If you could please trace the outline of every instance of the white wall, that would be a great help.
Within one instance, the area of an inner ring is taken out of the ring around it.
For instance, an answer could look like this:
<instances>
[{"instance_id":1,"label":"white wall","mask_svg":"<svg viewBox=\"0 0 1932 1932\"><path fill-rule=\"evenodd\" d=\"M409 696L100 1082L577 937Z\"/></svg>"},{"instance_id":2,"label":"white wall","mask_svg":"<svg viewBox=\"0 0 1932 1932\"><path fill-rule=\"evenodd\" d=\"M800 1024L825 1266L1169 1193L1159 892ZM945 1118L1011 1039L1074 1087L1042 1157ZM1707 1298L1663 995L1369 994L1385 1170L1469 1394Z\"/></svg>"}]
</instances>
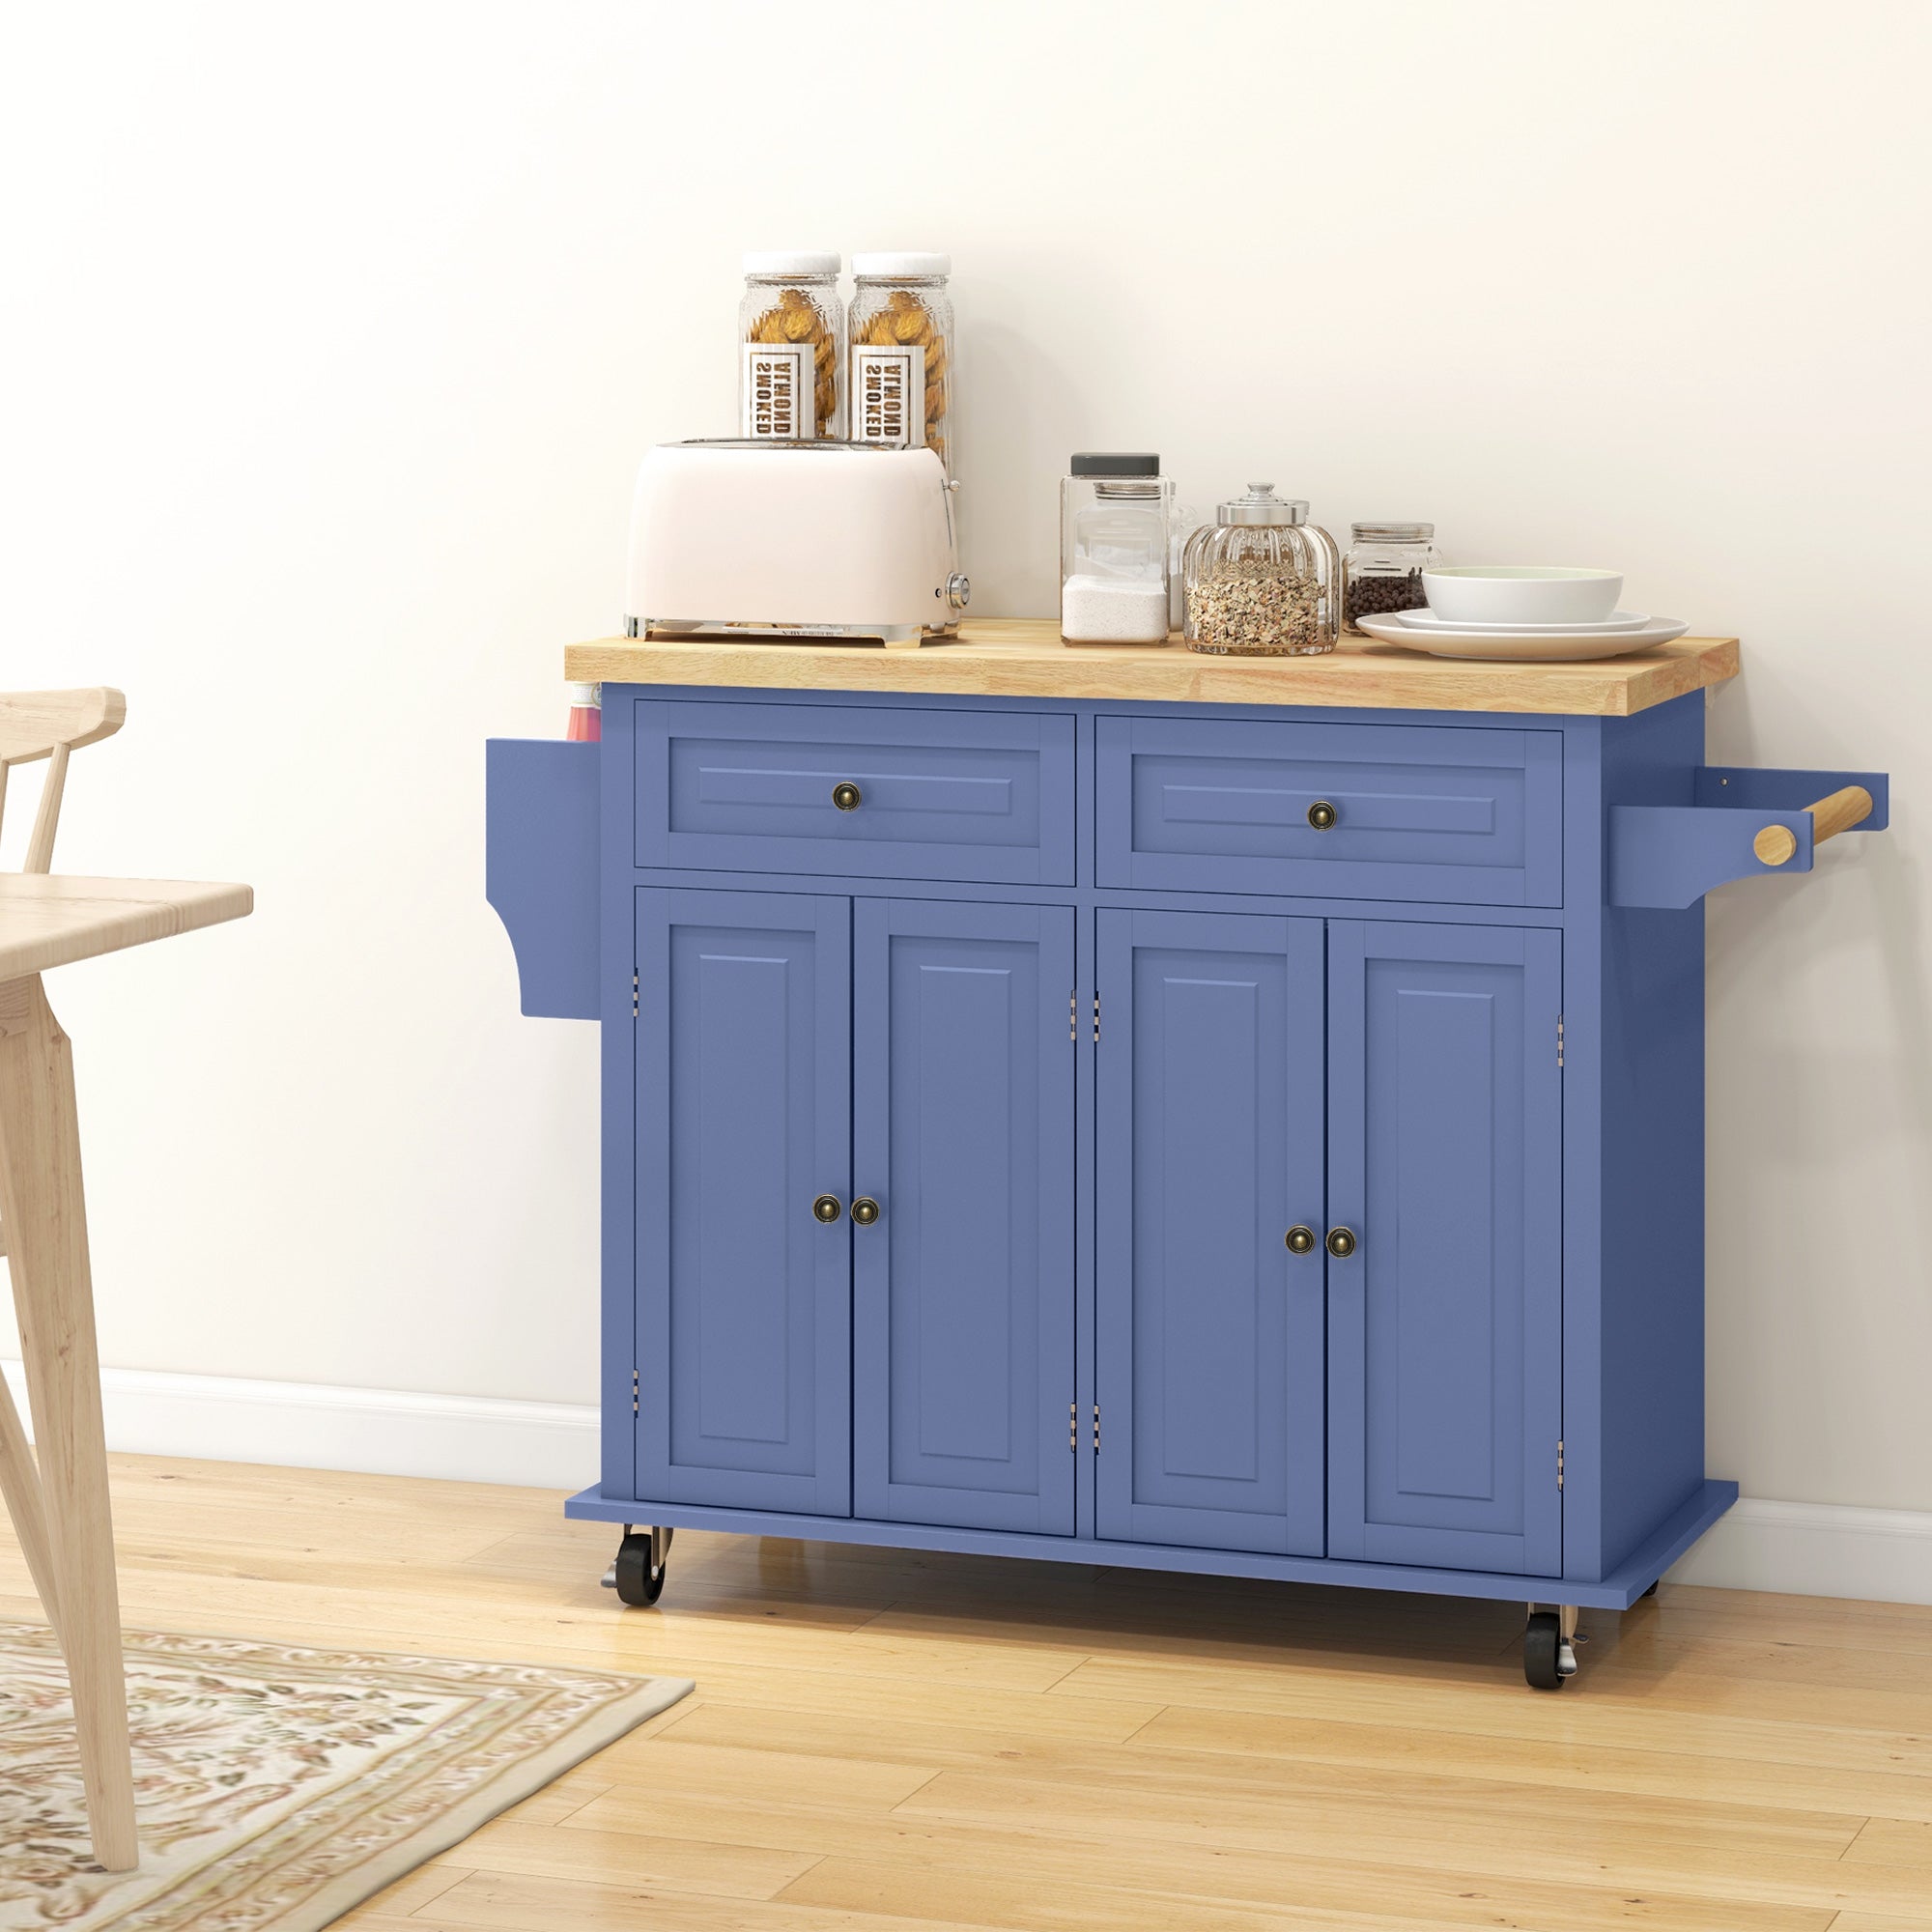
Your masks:
<instances>
[{"instance_id":1,"label":"white wall","mask_svg":"<svg viewBox=\"0 0 1932 1932\"><path fill-rule=\"evenodd\" d=\"M1155 446L1196 503L1267 476L1335 528L1368 514L1431 516L1455 554L1621 564L1634 603L1745 638L1747 673L1711 709L1715 759L1889 768L1897 790L1890 836L1842 840L1808 879L1731 887L1711 902L1711 1464L1767 1499L1932 1511L1932 1438L1920 1425L1932 1341L1932 1030L1919 800L1928 785L1927 114L1932 11L1916 4L1280 4L1280 0L893 8L864 36L799 6L332 4L38 9L15 21L0 84L0 169L11 186L0 684L115 681L129 694L127 732L77 761L61 858L66 867L252 879L260 910L247 924L62 973L53 995L77 1040L105 1353L119 1367L576 1404L594 1394L593 1029L518 1018L509 949L481 897L481 739L561 728L560 645L614 627L629 473L646 443L729 427L738 251L747 245L945 246L955 254L968 561L984 612L1051 608L1057 478L1073 447Z\"/></svg>"}]
</instances>

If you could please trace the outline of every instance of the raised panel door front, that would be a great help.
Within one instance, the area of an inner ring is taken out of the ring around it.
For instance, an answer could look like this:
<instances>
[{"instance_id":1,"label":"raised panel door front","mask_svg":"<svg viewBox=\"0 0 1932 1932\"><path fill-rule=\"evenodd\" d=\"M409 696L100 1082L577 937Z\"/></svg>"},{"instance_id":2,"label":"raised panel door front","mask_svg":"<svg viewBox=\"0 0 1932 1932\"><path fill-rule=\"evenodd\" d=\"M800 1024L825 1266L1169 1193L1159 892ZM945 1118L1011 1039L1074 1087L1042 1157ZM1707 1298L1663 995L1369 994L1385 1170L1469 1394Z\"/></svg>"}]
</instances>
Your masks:
<instances>
[{"instance_id":1,"label":"raised panel door front","mask_svg":"<svg viewBox=\"0 0 1932 1932\"><path fill-rule=\"evenodd\" d=\"M843 1209L849 1176L849 901L843 898L699 890L640 889L637 895L637 1240L639 1352L638 1495L647 1498L841 1516L850 1512L850 1236ZM813 1217L813 1199L829 1192L842 1207L830 1226Z\"/></svg>"},{"instance_id":2,"label":"raised panel door front","mask_svg":"<svg viewBox=\"0 0 1932 1932\"><path fill-rule=\"evenodd\" d=\"M1556 931L1336 921L1329 927L1329 1220L1359 1236L1352 1256L1329 1262L1330 1379L1329 1554L1373 1561L1553 1576L1562 1569L1557 1444L1561 1432L1561 1077L1557 1058L1562 940Z\"/></svg>"},{"instance_id":3,"label":"raised panel door front","mask_svg":"<svg viewBox=\"0 0 1932 1932\"><path fill-rule=\"evenodd\" d=\"M854 906L854 1195L878 1203L879 1219L854 1228L855 1512L867 1519L1072 1535L1075 1463L1067 1426L1074 1394L1074 1052L1067 1009L1074 982L1074 914L1070 908L859 899Z\"/></svg>"},{"instance_id":4,"label":"raised panel door front","mask_svg":"<svg viewBox=\"0 0 1932 1932\"><path fill-rule=\"evenodd\" d=\"M1323 1548L1323 1252L1291 1253L1286 1236L1298 1224L1320 1231L1322 1199L1323 928L1317 919L1102 910L1096 916L1101 1037L1097 1046L1096 1358L1100 1447L1096 1462L1096 1529L1101 1538L1319 1556Z\"/></svg>"}]
</instances>

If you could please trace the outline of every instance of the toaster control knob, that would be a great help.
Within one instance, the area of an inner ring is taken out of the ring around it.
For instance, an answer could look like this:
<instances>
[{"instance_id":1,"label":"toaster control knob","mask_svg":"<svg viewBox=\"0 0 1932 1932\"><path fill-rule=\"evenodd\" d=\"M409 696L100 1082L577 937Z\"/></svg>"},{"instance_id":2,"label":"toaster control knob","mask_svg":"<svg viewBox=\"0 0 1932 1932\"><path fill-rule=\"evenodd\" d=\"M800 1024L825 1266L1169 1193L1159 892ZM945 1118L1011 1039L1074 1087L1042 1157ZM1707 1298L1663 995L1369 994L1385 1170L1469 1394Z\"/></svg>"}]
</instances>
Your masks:
<instances>
[{"instance_id":1,"label":"toaster control knob","mask_svg":"<svg viewBox=\"0 0 1932 1932\"><path fill-rule=\"evenodd\" d=\"M950 576L946 587L946 599L953 610L965 610L970 598L970 580L964 573L955 572Z\"/></svg>"}]
</instances>

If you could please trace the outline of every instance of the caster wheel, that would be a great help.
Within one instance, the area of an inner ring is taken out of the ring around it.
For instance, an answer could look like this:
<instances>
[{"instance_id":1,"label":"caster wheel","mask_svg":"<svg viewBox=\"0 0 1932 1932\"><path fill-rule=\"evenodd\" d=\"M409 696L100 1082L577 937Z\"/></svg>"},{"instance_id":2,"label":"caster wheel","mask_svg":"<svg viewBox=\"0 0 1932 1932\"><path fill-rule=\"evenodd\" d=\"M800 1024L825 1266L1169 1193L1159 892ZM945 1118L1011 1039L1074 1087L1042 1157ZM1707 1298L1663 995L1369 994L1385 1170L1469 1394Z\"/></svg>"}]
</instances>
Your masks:
<instances>
[{"instance_id":1,"label":"caster wheel","mask_svg":"<svg viewBox=\"0 0 1932 1932\"><path fill-rule=\"evenodd\" d=\"M1525 1679L1529 1687L1543 1690L1559 1690L1567 1679L1561 1667L1560 1653L1566 1648L1561 1641L1560 1620L1556 1612L1539 1611L1529 1617L1525 1634L1523 1659Z\"/></svg>"},{"instance_id":2,"label":"caster wheel","mask_svg":"<svg viewBox=\"0 0 1932 1932\"><path fill-rule=\"evenodd\" d=\"M1660 1587L1660 1581L1655 1581L1645 1590L1641 1594L1639 1601L1656 1597Z\"/></svg>"},{"instance_id":3,"label":"caster wheel","mask_svg":"<svg viewBox=\"0 0 1932 1932\"><path fill-rule=\"evenodd\" d=\"M610 1579L623 1604L642 1608L656 1604L663 1593L668 1562L668 1554L674 1532L668 1527L637 1531L626 1528Z\"/></svg>"}]
</instances>

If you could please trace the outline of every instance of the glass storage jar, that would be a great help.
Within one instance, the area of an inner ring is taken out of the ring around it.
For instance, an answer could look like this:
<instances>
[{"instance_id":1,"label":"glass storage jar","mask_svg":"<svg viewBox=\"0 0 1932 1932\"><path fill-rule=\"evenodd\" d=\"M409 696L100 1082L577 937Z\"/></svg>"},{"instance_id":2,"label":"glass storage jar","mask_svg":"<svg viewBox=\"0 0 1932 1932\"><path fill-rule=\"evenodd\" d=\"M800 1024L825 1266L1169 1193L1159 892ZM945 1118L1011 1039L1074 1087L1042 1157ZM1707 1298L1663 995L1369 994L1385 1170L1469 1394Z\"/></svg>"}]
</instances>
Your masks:
<instances>
[{"instance_id":1,"label":"glass storage jar","mask_svg":"<svg viewBox=\"0 0 1932 1932\"><path fill-rule=\"evenodd\" d=\"M1171 482L1160 477L1158 454L1090 452L1075 454L1062 487L1062 637L1075 642L1164 642L1169 636Z\"/></svg>"},{"instance_id":2,"label":"glass storage jar","mask_svg":"<svg viewBox=\"0 0 1932 1932\"><path fill-rule=\"evenodd\" d=\"M1189 648L1203 653L1264 655L1317 654L1334 649L1341 570L1339 549L1325 530L1308 523L1306 501L1278 499L1271 483L1250 483L1244 497L1218 504L1215 524L1197 529L1185 552L1185 639Z\"/></svg>"},{"instance_id":3,"label":"glass storage jar","mask_svg":"<svg viewBox=\"0 0 1932 1932\"><path fill-rule=\"evenodd\" d=\"M1352 635L1362 635L1357 621L1363 616L1376 617L1426 606L1421 573L1443 562L1440 553L1434 547L1434 524L1422 522L1352 523L1350 546L1344 558L1344 630Z\"/></svg>"},{"instance_id":4,"label":"glass storage jar","mask_svg":"<svg viewBox=\"0 0 1932 1932\"><path fill-rule=\"evenodd\" d=\"M836 253L762 252L743 256L746 286L739 312L740 364L740 434L753 440L801 440L842 438L844 430L842 365L843 311L836 287L841 258Z\"/></svg>"},{"instance_id":5,"label":"glass storage jar","mask_svg":"<svg viewBox=\"0 0 1932 1932\"><path fill-rule=\"evenodd\" d=\"M952 263L946 253L876 252L853 255L855 285L848 325L851 440L894 447L926 445L938 454L949 475L955 473L952 402L953 316L947 284Z\"/></svg>"}]
</instances>

